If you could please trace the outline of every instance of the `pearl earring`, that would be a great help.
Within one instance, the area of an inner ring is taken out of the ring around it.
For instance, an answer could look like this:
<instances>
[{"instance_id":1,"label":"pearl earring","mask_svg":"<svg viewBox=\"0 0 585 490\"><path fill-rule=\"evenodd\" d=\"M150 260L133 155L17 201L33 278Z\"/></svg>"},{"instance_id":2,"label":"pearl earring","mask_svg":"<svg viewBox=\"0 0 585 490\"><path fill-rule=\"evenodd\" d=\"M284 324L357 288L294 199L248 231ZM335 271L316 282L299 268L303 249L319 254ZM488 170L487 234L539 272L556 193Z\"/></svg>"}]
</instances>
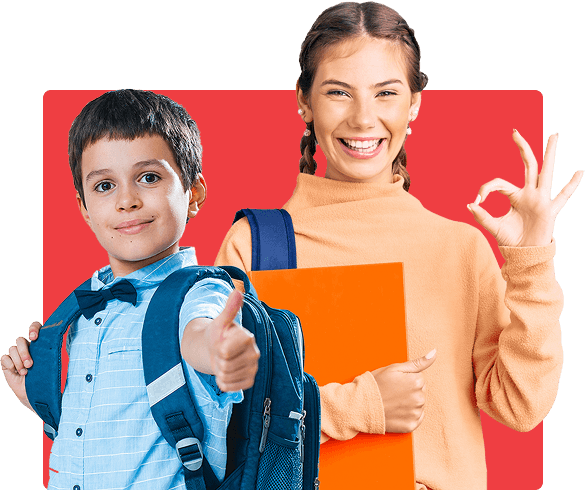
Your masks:
<instances>
[{"instance_id":1,"label":"pearl earring","mask_svg":"<svg viewBox=\"0 0 585 490\"><path fill-rule=\"evenodd\" d=\"M298 109L298 114L302 116L304 114L304 110L300 109Z\"/></svg>"},{"instance_id":2,"label":"pearl earring","mask_svg":"<svg viewBox=\"0 0 585 490\"><path fill-rule=\"evenodd\" d=\"M411 135L412 133L412 131L409 125L407 127L406 133L407 135Z\"/></svg>"},{"instance_id":3,"label":"pearl earring","mask_svg":"<svg viewBox=\"0 0 585 490\"><path fill-rule=\"evenodd\" d=\"M306 130L305 128L305 132L304 130L303 136L307 137L311 135L311 131L307 128Z\"/></svg>"}]
</instances>

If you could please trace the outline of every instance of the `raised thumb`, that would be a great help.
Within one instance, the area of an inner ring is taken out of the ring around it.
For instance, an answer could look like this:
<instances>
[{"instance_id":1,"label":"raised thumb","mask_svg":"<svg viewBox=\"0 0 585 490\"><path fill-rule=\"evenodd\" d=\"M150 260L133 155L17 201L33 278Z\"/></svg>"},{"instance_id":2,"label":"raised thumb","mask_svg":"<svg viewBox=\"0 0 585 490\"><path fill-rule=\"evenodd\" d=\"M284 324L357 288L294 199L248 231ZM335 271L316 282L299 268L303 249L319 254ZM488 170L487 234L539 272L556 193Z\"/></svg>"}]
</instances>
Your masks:
<instances>
[{"instance_id":1,"label":"raised thumb","mask_svg":"<svg viewBox=\"0 0 585 490\"><path fill-rule=\"evenodd\" d=\"M229 296L225 306L221 313L213 320L213 329L215 334L212 338L222 340L224 336L225 330L231 326L235 318L243 303L243 295L239 291L234 289Z\"/></svg>"},{"instance_id":2,"label":"raised thumb","mask_svg":"<svg viewBox=\"0 0 585 490\"><path fill-rule=\"evenodd\" d=\"M396 370L407 373L417 373L421 372L431 366L435 362L436 358L436 349L434 349L424 356L419 358L402 363L397 364L395 368Z\"/></svg>"}]
</instances>

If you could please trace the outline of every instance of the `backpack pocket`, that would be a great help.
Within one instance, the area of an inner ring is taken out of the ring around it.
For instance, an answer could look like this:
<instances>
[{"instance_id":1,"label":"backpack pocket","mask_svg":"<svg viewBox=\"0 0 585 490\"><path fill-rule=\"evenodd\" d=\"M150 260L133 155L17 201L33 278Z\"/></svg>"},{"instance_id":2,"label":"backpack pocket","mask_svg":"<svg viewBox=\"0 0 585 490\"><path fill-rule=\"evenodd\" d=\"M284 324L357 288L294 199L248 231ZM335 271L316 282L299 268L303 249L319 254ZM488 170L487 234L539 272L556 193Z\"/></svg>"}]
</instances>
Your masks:
<instances>
[{"instance_id":1,"label":"backpack pocket","mask_svg":"<svg viewBox=\"0 0 585 490\"><path fill-rule=\"evenodd\" d=\"M321 424L320 415L320 395L318 386L315 380L311 375L304 373L304 406L306 413L304 420L303 438L304 450L303 486L303 490L313 490L319 488L319 478L318 480Z\"/></svg>"},{"instance_id":2,"label":"backpack pocket","mask_svg":"<svg viewBox=\"0 0 585 490\"><path fill-rule=\"evenodd\" d=\"M260 458L257 477L256 490L302 490L303 469L301 461L301 444L298 442L292 442L269 435L266 444L265 449Z\"/></svg>"}]
</instances>

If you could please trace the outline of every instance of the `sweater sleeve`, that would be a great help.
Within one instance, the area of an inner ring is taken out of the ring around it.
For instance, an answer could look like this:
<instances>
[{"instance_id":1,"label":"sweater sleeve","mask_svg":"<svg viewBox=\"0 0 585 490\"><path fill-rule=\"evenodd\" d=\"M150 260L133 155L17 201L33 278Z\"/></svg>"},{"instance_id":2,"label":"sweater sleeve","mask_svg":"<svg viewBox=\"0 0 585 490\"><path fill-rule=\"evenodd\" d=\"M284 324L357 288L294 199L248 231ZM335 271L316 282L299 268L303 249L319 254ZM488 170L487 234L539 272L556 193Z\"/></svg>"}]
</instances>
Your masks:
<instances>
[{"instance_id":1,"label":"sweater sleeve","mask_svg":"<svg viewBox=\"0 0 585 490\"><path fill-rule=\"evenodd\" d=\"M562 363L562 351L559 319L563 301L562 292L554 277L553 260L556 245L552 243L544 247L499 247L505 262L500 273L490 250L486 250L484 256L490 256L492 264L485 268L479 279L478 315L473 356L473 362L476 379L476 396L478 406L494 419L518 431L527 431L539 424L551 408L556 396Z\"/></svg>"},{"instance_id":2,"label":"sweater sleeve","mask_svg":"<svg viewBox=\"0 0 585 490\"><path fill-rule=\"evenodd\" d=\"M361 432L385 434L385 422L383 402L376 382L370 371L356 377L351 383L340 384L332 383L320 387L321 409L321 444L330 438L341 440L351 439ZM248 273L251 269L251 234L247 219L243 218L233 225L226 236L220 248L215 265L230 265L238 267Z\"/></svg>"}]
</instances>

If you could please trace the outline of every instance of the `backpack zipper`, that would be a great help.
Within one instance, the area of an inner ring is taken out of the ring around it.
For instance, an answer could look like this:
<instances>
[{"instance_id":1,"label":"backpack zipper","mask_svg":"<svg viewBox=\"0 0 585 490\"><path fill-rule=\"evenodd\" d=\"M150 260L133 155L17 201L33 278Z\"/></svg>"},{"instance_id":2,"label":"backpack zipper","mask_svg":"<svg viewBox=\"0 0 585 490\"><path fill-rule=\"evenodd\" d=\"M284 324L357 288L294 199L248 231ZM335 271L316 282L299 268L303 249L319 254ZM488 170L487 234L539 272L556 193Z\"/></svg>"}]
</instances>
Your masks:
<instances>
[{"instance_id":1,"label":"backpack zipper","mask_svg":"<svg viewBox=\"0 0 585 490\"><path fill-rule=\"evenodd\" d=\"M304 422L304 420L306 416L306 410L303 410L301 420L300 430L301 436L300 435L301 442L300 440L301 445L300 450L301 454L300 455L301 463L304 464L304 445L306 429Z\"/></svg>"},{"instance_id":2,"label":"backpack zipper","mask_svg":"<svg viewBox=\"0 0 585 490\"><path fill-rule=\"evenodd\" d=\"M271 400L270 398L266 398L264 402L263 423L263 427L260 441L259 452L263 453L265 449L267 439L268 431L270 424L271 416L270 412Z\"/></svg>"}]
</instances>

